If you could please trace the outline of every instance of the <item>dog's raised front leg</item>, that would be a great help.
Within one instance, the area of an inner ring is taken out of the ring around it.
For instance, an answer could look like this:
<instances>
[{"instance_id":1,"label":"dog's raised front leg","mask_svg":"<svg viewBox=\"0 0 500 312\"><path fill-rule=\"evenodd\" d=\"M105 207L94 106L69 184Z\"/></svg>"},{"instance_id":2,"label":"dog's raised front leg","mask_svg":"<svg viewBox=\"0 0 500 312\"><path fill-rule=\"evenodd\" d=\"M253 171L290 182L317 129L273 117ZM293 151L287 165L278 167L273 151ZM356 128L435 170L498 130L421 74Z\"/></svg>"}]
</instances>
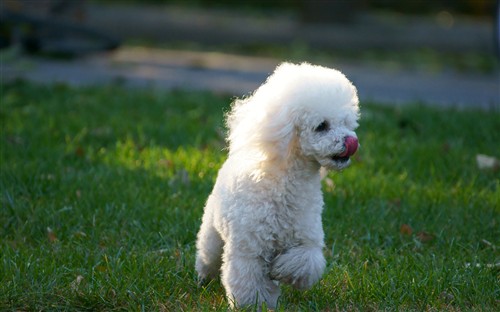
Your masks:
<instances>
[{"instance_id":1,"label":"dog's raised front leg","mask_svg":"<svg viewBox=\"0 0 500 312\"><path fill-rule=\"evenodd\" d=\"M225 246L222 269L222 282L225 288L231 306L241 307L250 306L257 304L258 311L264 301L268 308L275 309L280 293L280 287L269 278L268 272L265 261L259 256L245 254L238 250L234 250L229 246Z\"/></svg>"},{"instance_id":2,"label":"dog's raised front leg","mask_svg":"<svg viewBox=\"0 0 500 312\"><path fill-rule=\"evenodd\" d=\"M298 289L308 289L321 278L326 265L326 262L320 247L298 246L289 249L275 258L272 264L270 277L284 283L289 284Z\"/></svg>"}]
</instances>

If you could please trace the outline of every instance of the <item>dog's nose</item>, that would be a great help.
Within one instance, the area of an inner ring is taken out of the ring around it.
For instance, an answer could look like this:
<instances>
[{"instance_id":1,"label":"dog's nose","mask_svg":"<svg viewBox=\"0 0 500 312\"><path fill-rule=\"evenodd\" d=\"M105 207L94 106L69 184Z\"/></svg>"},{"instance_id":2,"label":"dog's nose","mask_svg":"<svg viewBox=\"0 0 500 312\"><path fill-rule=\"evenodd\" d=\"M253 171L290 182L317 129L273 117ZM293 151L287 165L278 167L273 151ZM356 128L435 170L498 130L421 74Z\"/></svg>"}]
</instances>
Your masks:
<instances>
[{"instance_id":1,"label":"dog's nose","mask_svg":"<svg viewBox=\"0 0 500 312\"><path fill-rule=\"evenodd\" d=\"M357 151L359 144L358 145L358 140L356 137L352 136L346 136L344 140L344 145L345 149L344 152L340 155L338 156L343 157L349 157L353 155Z\"/></svg>"}]
</instances>

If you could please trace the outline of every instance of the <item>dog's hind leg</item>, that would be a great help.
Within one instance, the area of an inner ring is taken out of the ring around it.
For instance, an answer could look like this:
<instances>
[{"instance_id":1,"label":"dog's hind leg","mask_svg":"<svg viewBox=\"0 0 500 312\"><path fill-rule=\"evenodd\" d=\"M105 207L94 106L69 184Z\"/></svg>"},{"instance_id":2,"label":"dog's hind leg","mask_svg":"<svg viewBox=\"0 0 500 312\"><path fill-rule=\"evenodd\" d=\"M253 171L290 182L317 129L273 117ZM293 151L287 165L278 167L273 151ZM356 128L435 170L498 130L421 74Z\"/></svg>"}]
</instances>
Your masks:
<instances>
[{"instance_id":1,"label":"dog's hind leg","mask_svg":"<svg viewBox=\"0 0 500 312\"><path fill-rule=\"evenodd\" d=\"M219 273L222 260L223 241L217 231L213 226L212 217L206 213L203 218L203 221L197 237L196 248L197 246L197 252L195 268L198 273L199 282L202 283L209 279L215 278Z\"/></svg>"}]
</instances>

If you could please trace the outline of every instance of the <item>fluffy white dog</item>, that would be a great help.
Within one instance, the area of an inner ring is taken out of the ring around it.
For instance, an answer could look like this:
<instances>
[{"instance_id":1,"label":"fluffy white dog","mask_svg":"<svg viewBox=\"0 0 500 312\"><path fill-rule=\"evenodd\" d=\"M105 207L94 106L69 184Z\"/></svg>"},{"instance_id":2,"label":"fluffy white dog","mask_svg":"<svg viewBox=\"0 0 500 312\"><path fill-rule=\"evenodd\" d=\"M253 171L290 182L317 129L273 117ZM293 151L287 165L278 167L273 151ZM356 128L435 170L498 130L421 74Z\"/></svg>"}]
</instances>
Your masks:
<instances>
[{"instance_id":1,"label":"fluffy white dog","mask_svg":"<svg viewBox=\"0 0 500 312\"><path fill-rule=\"evenodd\" d=\"M206 203L201 227L197 239L196 269L201 281L216 277L221 270L222 281L230 304L238 307L256 304L260 307L264 301L270 309L275 307L280 293L279 282L286 283L300 289L308 289L320 279L325 268L325 260L322 252L324 237L321 215L324 203L321 188L320 167L338 170L346 168L350 163L349 157L356 152L359 145L355 131L359 114L357 90L342 73L336 70L304 63L299 65L284 63L248 98L236 100L227 118L229 150L229 157L220 170L213 190Z\"/></svg>"}]
</instances>

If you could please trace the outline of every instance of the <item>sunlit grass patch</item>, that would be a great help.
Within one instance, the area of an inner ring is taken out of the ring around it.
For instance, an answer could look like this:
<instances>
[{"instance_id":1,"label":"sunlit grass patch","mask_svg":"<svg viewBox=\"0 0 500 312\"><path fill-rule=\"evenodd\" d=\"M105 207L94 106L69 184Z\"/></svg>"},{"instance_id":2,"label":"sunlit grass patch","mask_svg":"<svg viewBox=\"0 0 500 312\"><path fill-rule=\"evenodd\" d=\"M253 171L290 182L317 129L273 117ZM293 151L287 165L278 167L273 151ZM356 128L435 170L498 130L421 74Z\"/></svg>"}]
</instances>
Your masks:
<instances>
[{"instance_id":1,"label":"sunlit grass patch","mask_svg":"<svg viewBox=\"0 0 500 312\"><path fill-rule=\"evenodd\" d=\"M198 287L194 268L194 244L204 204L226 155L224 137L223 116L231 101L229 97L197 92L132 91L117 87L73 89L62 85L47 87L16 83L2 86L0 106L0 201L2 206L0 212L0 309L15 310L226 310L228 306L218 279L203 287ZM285 286L278 310L496 310L499 306L500 185L497 170L479 170L474 158L478 153L500 157L496 133L500 133L499 114L471 111L438 110L416 106L392 108L363 103L361 125L358 132L361 147L350 168L340 173L331 173L324 182L325 208L323 215L326 248L327 270L322 280L311 291L299 292Z\"/></svg>"}]
</instances>

